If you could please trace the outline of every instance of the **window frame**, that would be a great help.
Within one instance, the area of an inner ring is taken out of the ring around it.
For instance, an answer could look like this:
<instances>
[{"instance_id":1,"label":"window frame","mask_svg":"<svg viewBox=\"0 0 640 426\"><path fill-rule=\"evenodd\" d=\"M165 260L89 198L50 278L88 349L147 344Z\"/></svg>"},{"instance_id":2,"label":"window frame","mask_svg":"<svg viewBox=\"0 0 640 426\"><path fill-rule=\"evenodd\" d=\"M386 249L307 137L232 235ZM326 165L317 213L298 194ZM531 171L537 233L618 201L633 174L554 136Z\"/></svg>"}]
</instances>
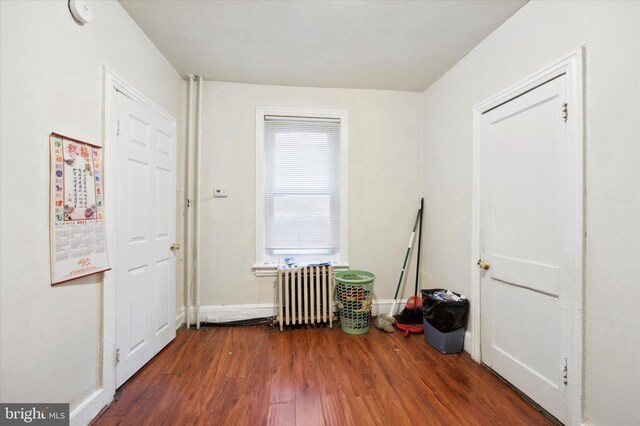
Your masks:
<instances>
[{"instance_id":1,"label":"window frame","mask_svg":"<svg viewBox=\"0 0 640 426\"><path fill-rule=\"evenodd\" d=\"M336 267L348 266L348 249L347 245L348 227L348 112L343 110L279 107L256 106L256 143L255 168L256 172L255 239L255 262L253 266L254 271L257 276L266 276L275 275L278 262L267 255L265 247L265 216L264 205L265 199L264 188L265 174L264 159L265 137L265 116L277 116L303 118L328 118L340 120L340 231L340 247L338 255L332 255L332 261Z\"/></svg>"}]
</instances>

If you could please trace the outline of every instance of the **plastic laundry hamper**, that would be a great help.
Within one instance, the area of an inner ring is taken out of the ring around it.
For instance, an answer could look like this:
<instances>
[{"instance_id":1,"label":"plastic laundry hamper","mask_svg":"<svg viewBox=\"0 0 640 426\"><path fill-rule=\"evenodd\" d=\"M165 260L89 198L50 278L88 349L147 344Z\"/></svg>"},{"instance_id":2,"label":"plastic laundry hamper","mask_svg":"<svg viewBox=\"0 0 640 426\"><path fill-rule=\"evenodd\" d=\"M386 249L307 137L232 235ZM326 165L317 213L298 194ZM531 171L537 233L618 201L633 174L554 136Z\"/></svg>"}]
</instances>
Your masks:
<instances>
[{"instance_id":1,"label":"plastic laundry hamper","mask_svg":"<svg viewBox=\"0 0 640 426\"><path fill-rule=\"evenodd\" d=\"M372 272L354 270L335 272L335 292L337 304L340 312L340 321L342 330L347 333L352 334L363 334L368 332L371 324L371 315L372 299L375 276Z\"/></svg>"}]
</instances>

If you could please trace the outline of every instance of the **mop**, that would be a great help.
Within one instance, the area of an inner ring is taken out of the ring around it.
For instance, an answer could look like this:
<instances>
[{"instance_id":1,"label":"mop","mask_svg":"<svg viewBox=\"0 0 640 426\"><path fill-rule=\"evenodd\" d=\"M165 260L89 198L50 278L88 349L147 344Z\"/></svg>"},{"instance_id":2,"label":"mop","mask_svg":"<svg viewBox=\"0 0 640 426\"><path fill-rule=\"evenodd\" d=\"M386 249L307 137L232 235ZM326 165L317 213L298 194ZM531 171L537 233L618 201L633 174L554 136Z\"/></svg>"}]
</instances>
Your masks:
<instances>
[{"instance_id":1,"label":"mop","mask_svg":"<svg viewBox=\"0 0 640 426\"><path fill-rule=\"evenodd\" d=\"M402 268L395 292L393 302L388 316L383 314L378 316L374 325L379 329L390 333L394 331L394 326L395 320L393 316L396 307L397 299L402 280L408 260L414 237L415 237L416 229L422 213L421 207L420 209L419 207L413 227L408 246L406 251Z\"/></svg>"},{"instance_id":2,"label":"mop","mask_svg":"<svg viewBox=\"0 0 640 426\"><path fill-rule=\"evenodd\" d=\"M422 314L422 302L421 298L418 294L420 267L420 263L422 228L423 216L421 213L418 234L417 258L415 288L414 295L408 298L405 308L398 316L396 326L405 332L408 328L399 326L399 324L419 324L419 326L411 328L411 332L416 333L422 332L423 315ZM421 199L420 211L423 212L424 204L424 198Z\"/></svg>"}]
</instances>

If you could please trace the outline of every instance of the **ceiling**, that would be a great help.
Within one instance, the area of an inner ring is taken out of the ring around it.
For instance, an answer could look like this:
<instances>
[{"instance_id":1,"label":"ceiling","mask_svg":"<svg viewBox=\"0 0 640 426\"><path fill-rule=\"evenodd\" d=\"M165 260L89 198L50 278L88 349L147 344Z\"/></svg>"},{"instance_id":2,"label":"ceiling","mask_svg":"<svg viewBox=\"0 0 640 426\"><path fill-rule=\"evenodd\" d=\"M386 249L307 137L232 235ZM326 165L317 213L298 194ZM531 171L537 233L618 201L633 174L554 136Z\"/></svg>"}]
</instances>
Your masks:
<instances>
[{"instance_id":1,"label":"ceiling","mask_svg":"<svg viewBox=\"0 0 640 426\"><path fill-rule=\"evenodd\" d=\"M522 0L500 1L469 0L458 1L217 1L119 0L120 3L158 48L180 73L200 75L209 80L275 85L423 91L527 2Z\"/></svg>"}]
</instances>

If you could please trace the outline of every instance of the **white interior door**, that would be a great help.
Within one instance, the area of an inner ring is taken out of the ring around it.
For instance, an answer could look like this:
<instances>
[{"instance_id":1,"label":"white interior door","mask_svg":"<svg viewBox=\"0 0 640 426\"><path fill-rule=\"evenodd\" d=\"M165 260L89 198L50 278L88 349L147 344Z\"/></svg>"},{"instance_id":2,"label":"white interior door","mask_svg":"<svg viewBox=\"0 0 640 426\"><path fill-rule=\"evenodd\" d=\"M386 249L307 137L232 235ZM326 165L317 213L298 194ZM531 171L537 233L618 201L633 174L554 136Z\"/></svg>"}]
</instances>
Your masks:
<instances>
[{"instance_id":1,"label":"white interior door","mask_svg":"<svg viewBox=\"0 0 640 426\"><path fill-rule=\"evenodd\" d=\"M491 266L481 274L481 354L483 362L564 423L568 418L564 378L569 335L568 330L568 218L569 185L567 169L567 129L563 110L566 100L566 78L564 74L484 114L482 119L481 150L481 256Z\"/></svg>"},{"instance_id":2,"label":"white interior door","mask_svg":"<svg viewBox=\"0 0 640 426\"><path fill-rule=\"evenodd\" d=\"M176 151L175 124L146 105L117 92L117 109L118 131L116 139L116 184L117 188L116 223L116 343L119 360L116 366L116 388L121 385L175 337L176 259L171 247L175 240L176 222Z\"/></svg>"}]
</instances>

